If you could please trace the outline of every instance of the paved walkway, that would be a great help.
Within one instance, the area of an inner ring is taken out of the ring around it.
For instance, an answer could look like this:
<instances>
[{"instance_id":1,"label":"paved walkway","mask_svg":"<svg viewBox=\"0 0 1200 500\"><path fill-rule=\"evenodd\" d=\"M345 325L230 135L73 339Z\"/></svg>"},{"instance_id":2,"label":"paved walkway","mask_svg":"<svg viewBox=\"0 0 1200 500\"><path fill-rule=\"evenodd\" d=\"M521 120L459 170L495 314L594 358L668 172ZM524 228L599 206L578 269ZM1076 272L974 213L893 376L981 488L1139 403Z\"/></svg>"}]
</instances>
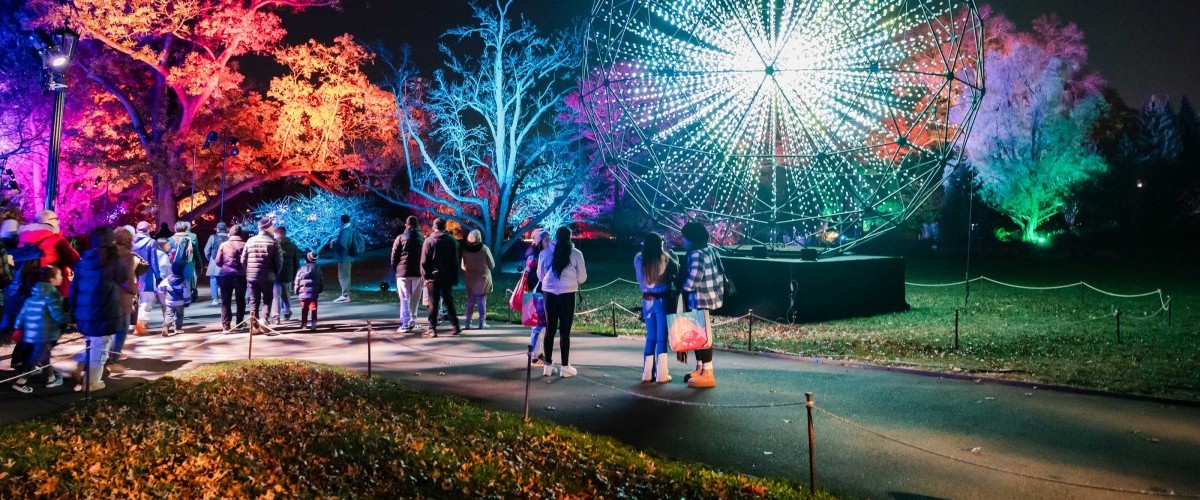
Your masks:
<instances>
[{"instance_id":1,"label":"paved walkway","mask_svg":"<svg viewBox=\"0 0 1200 500\"><path fill-rule=\"evenodd\" d=\"M575 379L544 378L535 370L530 399L531 416L573 425L590 432L609 435L643 449L753 475L808 480L804 393L816 393L817 483L837 493L870 498L1129 498L1142 493L1200 495L1200 408L949 379L735 352L717 352L718 389L691 391L680 380L688 366L672 362L677 381L665 386L639 384L642 341L575 333L571 360L580 370ZM374 372L432 390L457 394L495 408L519 412L524 408L526 329L506 326L435 339L403 338L395 334L394 305L322 304L322 330L253 337L253 357L296 358L367 370L367 343L363 328L366 319L378 319L371 346ZM177 337L129 337L127 373L112 380L110 387L124 388L188 366L247 357L249 342L245 333L225 336L214 331L216 309L203 304L188 309L190 327ZM51 412L80 399L66 388L25 395L6 389L0 391L0 420L7 423ZM56 366L65 372L71 366L66 356L83 347L81 340L57 348ZM11 348L0 351L4 366Z\"/></svg>"}]
</instances>

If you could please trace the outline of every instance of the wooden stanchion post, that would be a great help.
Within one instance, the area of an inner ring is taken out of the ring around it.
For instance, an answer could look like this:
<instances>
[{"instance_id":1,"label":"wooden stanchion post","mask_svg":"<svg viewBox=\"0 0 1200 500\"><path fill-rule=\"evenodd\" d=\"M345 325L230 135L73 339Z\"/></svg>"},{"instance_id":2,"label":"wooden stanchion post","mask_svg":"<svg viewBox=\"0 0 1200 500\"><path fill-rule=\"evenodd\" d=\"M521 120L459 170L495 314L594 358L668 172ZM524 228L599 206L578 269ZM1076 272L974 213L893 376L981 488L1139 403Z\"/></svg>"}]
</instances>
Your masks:
<instances>
[{"instance_id":1,"label":"wooden stanchion post","mask_svg":"<svg viewBox=\"0 0 1200 500\"><path fill-rule=\"evenodd\" d=\"M534 347L533 344L529 344L527 354L527 364L525 389L524 406L524 422L529 423L529 398L530 392L533 352Z\"/></svg>"},{"instance_id":2,"label":"wooden stanchion post","mask_svg":"<svg viewBox=\"0 0 1200 500\"><path fill-rule=\"evenodd\" d=\"M617 336L616 321L616 313L615 315L616 306L615 301L610 301L611 324L613 336Z\"/></svg>"},{"instance_id":3,"label":"wooden stanchion post","mask_svg":"<svg viewBox=\"0 0 1200 500\"><path fill-rule=\"evenodd\" d=\"M84 379L81 383L84 390L84 401L90 401L90 373L92 368L91 361L91 346L94 339L91 337L87 337L85 343L85 356Z\"/></svg>"},{"instance_id":4,"label":"wooden stanchion post","mask_svg":"<svg viewBox=\"0 0 1200 500\"><path fill-rule=\"evenodd\" d=\"M815 494L816 487L815 478L815 436L813 418L813 411L814 405L812 392L805 393L806 399L806 405L808 429L808 446L810 477L810 493Z\"/></svg>"},{"instance_id":5,"label":"wooden stanchion post","mask_svg":"<svg viewBox=\"0 0 1200 500\"><path fill-rule=\"evenodd\" d=\"M955 312L954 329L954 350L959 350L959 336L960 314L960 309L956 308Z\"/></svg>"},{"instance_id":6,"label":"wooden stanchion post","mask_svg":"<svg viewBox=\"0 0 1200 500\"><path fill-rule=\"evenodd\" d=\"M368 320L366 325L367 337L366 345L367 349L367 374L368 378L372 378L372 349L371 345L372 337L372 325L370 320Z\"/></svg>"},{"instance_id":7,"label":"wooden stanchion post","mask_svg":"<svg viewBox=\"0 0 1200 500\"><path fill-rule=\"evenodd\" d=\"M1121 325L1121 312L1118 308L1115 313L1116 338L1116 342L1119 344L1123 344L1120 327Z\"/></svg>"},{"instance_id":8,"label":"wooden stanchion post","mask_svg":"<svg viewBox=\"0 0 1200 500\"><path fill-rule=\"evenodd\" d=\"M753 309L748 309L748 318L749 322L748 331L748 351L753 351L753 333L754 317L754 313Z\"/></svg>"}]
</instances>

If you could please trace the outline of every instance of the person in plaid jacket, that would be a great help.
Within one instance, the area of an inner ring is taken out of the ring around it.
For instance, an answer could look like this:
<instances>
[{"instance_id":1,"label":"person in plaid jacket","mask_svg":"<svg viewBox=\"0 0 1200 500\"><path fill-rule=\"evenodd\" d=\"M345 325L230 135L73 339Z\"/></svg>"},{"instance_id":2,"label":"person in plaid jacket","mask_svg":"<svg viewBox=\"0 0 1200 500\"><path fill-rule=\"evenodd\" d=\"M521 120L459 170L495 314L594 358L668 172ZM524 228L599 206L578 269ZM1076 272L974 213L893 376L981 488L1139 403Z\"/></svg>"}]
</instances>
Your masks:
<instances>
[{"instance_id":1,"label":"person in plaid jacket","mask_svg":"<svg viewBox=\"0 0 1200 500\"><path fill-rule=\"evenodd\" d=\"M697 222L689 222L681 229L687 254L684 267L686 271L680 274L679 288L686 298L686 303L689 310L715 310L723 305L724 279L720 258L715 249L709 246L709 232L703 225ZM713 348L695 350L697 368L684 378L690 388L711 388L716 386L712 360L713 356ZM680 360L686 362L686 353L679 353Z\"/></svg>"}]
</instances>

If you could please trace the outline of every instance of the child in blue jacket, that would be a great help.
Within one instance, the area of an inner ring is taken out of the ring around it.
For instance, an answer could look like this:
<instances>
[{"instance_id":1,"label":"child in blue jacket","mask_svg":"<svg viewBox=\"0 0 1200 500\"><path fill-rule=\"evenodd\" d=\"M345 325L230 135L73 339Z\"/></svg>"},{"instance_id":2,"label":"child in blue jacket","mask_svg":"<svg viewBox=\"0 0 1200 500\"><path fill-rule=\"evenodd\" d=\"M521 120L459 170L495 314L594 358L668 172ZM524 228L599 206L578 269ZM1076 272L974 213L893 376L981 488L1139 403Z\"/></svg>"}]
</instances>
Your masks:
<instances>
[{"instance_id":1,"label":"child in blue jacket","mask_svg":"<svg viewBox=\"0 0 1200 500\"><path fill-rule=\"evenodd\" d=\"M57 387L63 384L63 379L50 365L51 350L61 337L62 326L66 321L62 297L58 289L63 280L61 270L54 265L41 268L38 281L33 287L31 296L24 302L15 326L22 330L22 341L32 348L25 368L38 370L17 380L13 388L19 392L28 393L34 392L29 383L33 377L41 377L47 388Z\"/></svg>"},{"instance_id":2,"label":"child in blue jacket","mask_svg":"<svg viewBox=\"0 0 1200 500\"><path fill-rule=\"evenodd\" d=\"M158 290L161 294L164 303L166 316L162 333L164 337L176 335L183 325L184 309L191 302L190 288L180 266L172 266L172 273L159 283ZM177 270L182 272L175 272Z\"/></svg>"}]
</instances>

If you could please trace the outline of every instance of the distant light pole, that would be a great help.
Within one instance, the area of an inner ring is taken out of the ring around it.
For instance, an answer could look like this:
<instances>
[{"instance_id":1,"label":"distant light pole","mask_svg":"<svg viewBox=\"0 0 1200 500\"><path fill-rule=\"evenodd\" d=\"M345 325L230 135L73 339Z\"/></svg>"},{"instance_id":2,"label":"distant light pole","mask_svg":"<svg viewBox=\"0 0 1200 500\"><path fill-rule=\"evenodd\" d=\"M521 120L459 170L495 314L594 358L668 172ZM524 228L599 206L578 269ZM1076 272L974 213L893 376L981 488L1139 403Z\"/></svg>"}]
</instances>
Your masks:
<instances>
[{"instance_id":1,"label":"distant light pole","mask_svg":"<svg viewBox=\"0 0 1200 500\"><path fill-rule=\"evenodd\" d=\"M219 134L214 131L210 131L206 137L204 148L208 148L212 143L218 141L221 143L222 167L220 197L220 206L218 222L225 222L223 215L225 196L227 172L227 159L231 156L238 156L239 152L238 147L238 139L227 134Z\"/></svg>"},{"instance_id":2,"label":"distant light pole","mask_svg":"<svg viewBox=\"0 0 1200 500\"><path fill-rule=\"evenodd\" d=\"M74 54L79 35L65 26L49 33L39 29L29 37L32 46L42 59L43 68L46 73L47 89L55 93L50 146L49 146L44 209L53 211L58 189L58 167L61 144L62 127L65 102L65 92L68 87L65 74Z\"/></svg>"}]
</instances>

